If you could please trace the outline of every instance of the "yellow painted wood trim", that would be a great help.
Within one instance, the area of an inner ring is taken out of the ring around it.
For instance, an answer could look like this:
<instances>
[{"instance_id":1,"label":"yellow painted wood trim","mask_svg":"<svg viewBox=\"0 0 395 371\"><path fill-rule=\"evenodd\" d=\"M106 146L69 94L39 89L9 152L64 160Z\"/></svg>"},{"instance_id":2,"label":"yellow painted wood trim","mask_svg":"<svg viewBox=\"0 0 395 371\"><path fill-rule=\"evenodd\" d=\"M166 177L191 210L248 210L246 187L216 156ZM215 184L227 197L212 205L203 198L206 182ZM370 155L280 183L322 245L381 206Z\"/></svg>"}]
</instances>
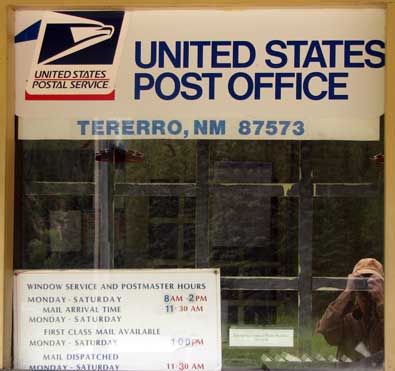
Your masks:
<instances>
[{"instance_id":1,"label":"yellow painted wood trim","mask_svg":"<svg viewBox=\"0 0 395 371\"><path fill-rule=\"evenodd\" d=\"M389 4L387 8L387 13L386 26L387 30L386 39L386 89L385 112L385 255L385 318L385 367L386 371L390 371L395 370L395 285L395 198L395 4Z\"/></svg>"},{"instance_id":2,"label":"yellow painted wood trim","mask_svg":"<svg viewBox=\"0 0 395 371\"><path fill-rule=\"evenodd\" d=\"M378 6L387 8L386 87L385 181L386 196L385 201L385 255L386 275L385 330L386 336L385 353L385 371L395 371L395 294L395 269L391 269L395 262L395 0L287 0L283 1L273 0L218 0L214 2L207 0L182 1L138 0L71 0L67 1L51 0L3 0L0 5L0 193L0 368L11 368L12 316L12 274L13 266L12 259L14 219L13 215L14 167L14 150L15 146L13 114L14 110L13 91L13 28L12 9L21 8L41 8L46 9L83 8L164 8L168 7L189 8L227 8L234 9L258 7L288 7L297 6L320 7L361 7Z\"/></svg>"},{"instance_id":3,"label":"yellow painted wood trim","mask_svg":"<svg viewBox=\"0 0 395 371\"><path fill-rule=\"evenodd\" d=\"M300 6L321 7L359 7L379 6L383 7L390 3L395 2L395 0L356 0L352 1L348 0L218 0L214 1L210 0L117 0L70 0L66 1L52 0L3 0L3 4L12 8L34 8L53 9L76 8L82 9L87 8L93 9L96 8L123 8L127 7L134 8L165 8L169 7L186 8L229 8L234 9L258 7L296 7Z\"/></svg>"},{"instance_id":4,"label":"yellow painted wood trim","mask_svg":"<svg viewBox=\"0 0 395 371\"><path fill-rule=\"evenodd\" d=\"M13 215L14 207L13 201L14 183L14 102L13 95L14 87L12 74L13 60L12 56L13 44L13 25L11 9L4 6L0 8L0 43L1 47L0 56L0 168L0 358L0 368L11 367L12 316L12 290L13 268L13 239L14 219Z\"/></svg>"}]
</instances>

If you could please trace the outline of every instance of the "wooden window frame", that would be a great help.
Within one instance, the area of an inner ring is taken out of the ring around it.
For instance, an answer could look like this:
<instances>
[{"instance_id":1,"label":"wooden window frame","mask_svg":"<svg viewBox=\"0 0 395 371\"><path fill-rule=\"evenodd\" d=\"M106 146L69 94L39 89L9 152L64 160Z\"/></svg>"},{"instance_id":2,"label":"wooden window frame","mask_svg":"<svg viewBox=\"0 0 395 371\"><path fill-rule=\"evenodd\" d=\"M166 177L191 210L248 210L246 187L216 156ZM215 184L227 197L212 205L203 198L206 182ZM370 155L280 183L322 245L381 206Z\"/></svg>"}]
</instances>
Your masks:
<instances>
[{"instance_id":1,"label":"wooden window frame","mask_svg":"<svg viewBox=\"0 0 395 371\"><path fill-rule=\"evenodd\" d=\"M395 159L395 0L372 0L368 1L348 0L279 0L247 0L243 1L217 0L214 5L208 0L179 1L145 0L118 0L113 2L109 0L70 0L66 4L59 0L3 0L0 5L0 145L1 152L0 159L0 358L0 368L10 368L12 364L12 300L14 229L19 227L14 225L15 143L14 114L14 56L13 52L14 38L14 10L19 9L95 9L99 9L188 8L221 8L228 9L278 7L302 7L321 8L325 7L361 9L374 7L386 9L386 68L385 101L385 174L384 180L385 224L385 244L384 248L385 266L385 370L395 370L395 337L390 335L394 333L395 327L395 270L391 267L395 260L395 236L395 166L391 164ZM207 164L202 162L200 172L198 168L197 193L204 202L196 204L198 216L200 208L206 208L208 203L204 201L208 194L207 174L205 170ZM197 238L201 246L196 248L202 253L198 258L198 266L207 266L208 253L204 253L208 245L204 238ZM203 158L207 152L204 145L198 149ZM201 229L200 234L207 236L206 230Z\"/></svg>"}]
</instances>

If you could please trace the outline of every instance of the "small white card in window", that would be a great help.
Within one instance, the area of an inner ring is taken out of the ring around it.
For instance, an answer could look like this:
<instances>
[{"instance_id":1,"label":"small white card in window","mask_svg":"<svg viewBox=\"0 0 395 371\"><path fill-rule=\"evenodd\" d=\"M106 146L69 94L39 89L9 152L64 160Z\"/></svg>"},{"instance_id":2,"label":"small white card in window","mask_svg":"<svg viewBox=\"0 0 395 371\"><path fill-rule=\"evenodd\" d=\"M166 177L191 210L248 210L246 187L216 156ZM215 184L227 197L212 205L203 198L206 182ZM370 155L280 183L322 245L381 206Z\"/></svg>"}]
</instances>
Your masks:
<instances>
[{"instance_id":1,"label":"small white card in window","mask_svg":"<svg viewBox=\"0 0 395 371\"><path fill-rule=\"evenodd\" d=\"M241 328L231 327L229 330L229 346L234 347L294 347L294 328Z\"/></svg>"}]
</instances>

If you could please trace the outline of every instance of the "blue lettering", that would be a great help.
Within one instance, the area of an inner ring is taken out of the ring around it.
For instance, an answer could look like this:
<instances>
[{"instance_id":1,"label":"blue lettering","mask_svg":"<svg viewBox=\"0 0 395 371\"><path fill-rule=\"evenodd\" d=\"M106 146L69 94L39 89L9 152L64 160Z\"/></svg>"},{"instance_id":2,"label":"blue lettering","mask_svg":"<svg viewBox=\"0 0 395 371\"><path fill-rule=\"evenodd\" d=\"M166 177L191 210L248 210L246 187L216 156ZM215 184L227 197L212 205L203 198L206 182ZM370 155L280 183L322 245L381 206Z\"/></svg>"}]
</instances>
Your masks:
<instances>
[{"instance_id":1,"label":"blue lettering","mask_svg":"<svg viewBox=\"0 0 395 371\"><path fill-rule=\"evenodd\" d=\"M152 75L147 73L137 73L136 72L135 77L135 78L134 99L139 100L141 97L141 91L148 90L152 89L154 85L154 79Z\"/></svg>"},{"instance_id":2,"label":"blue lettering","mask_svg":"<svg viewBox=\"0 0 395 371\"><path fill-rule=\"evenodd\" d=\"M254 89L254 83L252 78L246 73L239 72L231 76L228 83L228 90L230 94L234 99L239 100L244 100L251 96L252 93ZM238 79L241 78L245 80L247 84L247 88L245 93L240 95L236 93L235 88L235 84L237 79Z\"/></svg>"},{"instance_id":3,"label":"blue lettering","mask_svg":"<svg viewBox=\"0 0 395 371\"><path fill-rule=\"evenodd\" d=\"M273 50L273 46L278 46L282 49L286 49L286 45L283 41L279 40L273 40L269 42L268 42L266 46L266 52L268 55L276 57L280 59L280 61L276 63L270 60L271 59L266 59L265 61L267 65L268 66L272 68L279 68L284 67L287 63L287 56L286 54L282 52L277 50Z\"/></svg>"},{"instance_id":4,"label":"blue lettering","mask_svg":"<svg viewBox=\"0 0 395 371\"><path fill-rule=\"evenodd\" d=\"M282 88L291 88L293 87L293 83L289 82L283 82L281 78L294 77L294 74L292 73L277 73L275 76L275 98L276 100L280 100L281 98L281 94Z\"/></svg>"},{"instance_id":5,"label":"blue lettering","mask_svg":"<svg viewBox=\"0 0 395 371\"><path fill-rule=\"evenodd\" d=\"M141 41L136 41L135 46L135 62L138 67L147 69L148 68L152 68L156 63L156 56L157 42L155 41L151 41L151 47L150 54L151 58L148 63L144 63L142 60L142 50Z\"/></svg>"},{"instance_id":6,"label":"blue lettering","mask_svg":"<svg viewBox=\"0 0 395 371\"><path fill-rule=\"evenodd\" d=\"M170 134L175 135L179 134L182 130L182 124L177 120L171 120L168 124L168 130Z\"/></svg>"},{"instance_id":7,"label":"blue lettering","mask_svg":"<svg viewBox=\"0 0 395 371\"><path fill-rule=\"evenodd\" d=\"M319 41L313 40L310 45L305 59L303 64L303 68L305 68L309 67L310 63L314 63L317 62L321 65L319 66L325 68L327 67L324 55L323 54Z\"/></svg>"},{"instance_id":8,"label":"blue lettering","mask_svg":"<svg viewBox=\"0 0 395 371\"><path fill-rule=\"evenodd\" d=\"M203 120L202 122L198 120L194 120L194 135L198 135L201 134L206 135L207 133L207 127L208 123L207 120Z\"/></svg>"},{"instance_id":9,"label":"blue lettering","mask_svg":"<svg viewBox=\"0 0 395 371\"><path fill-rule=\"evenodd\" d=\"M227 46L231 45L231 41L214 41L212 42L211 63L211 67L214 68L229 68L231 67L231 63L227 62L220 62L219 63L218 58L222 56L229 56L230 54L229 50L219 50L220 45L221 46Z\"/></svg>"},{"instance_id":10,"label":"blue lettering","mask_svg":"<svg viewBox=\"0 0 395 371\"><path fill-rule=\"evenodd\" d=\"M185 68L189 67L189 43L188 41L184 41L183 44L183 67Z\"/></svg>"},{"instance_id":11,"label":"blue lettering","mask_svg":"<svg viewBox=\"0 0 395 371\"><path fill-rule=\"evenodd\" d=\"M119 122L114 120L108 120L106 123L106 134L109 135L119 135Z\"/></svg>"},{"instance_id":12,"label":"blue lettering","mask_svg":"<svg viewBox=\"0 0 395 371\"><path fill-rule=\"evenodd\" d=\"M296 91L296 98L297 100L301 100L302 98L302 74L300 73L296 73L296 87L295 85Z\"/></svg>"},{"instance_id":13,"label":"blue lettering","mask_svg":"<svg viewBox=\"0 0 395 371\"><path fill-rule=\"evenodd\" d=\"M182 97L186 99L187 100L193 100L198 99L202 96L203 92L203 90L200 85L197 84L189 81L190 78L201 82L202 78L198 73L187 73L182 76L181 81L183 86L187 88L192 89L195 91L195 95L188 94L187 92L183 91L181 93Z\"/></svg>"},{"instance_id":14,"label":"blue lettering","mask_svg":"<svg viewBox=\"0 0 395 371\"><path fill-rule=\"evenodd\" d=\"M346 40L345 42L344 59L345 57L344 66L347 68L362 68L364 67L364 63L360 62L352 62L351 59L354 56L361 56L363 55L363 51L359 49L360 50L352 50L352 47L364 45L364 41L362 40Z\"/></svg>"},{"instance_id":15,"label":"blue lettering","mask_svg":"<svg viewBox=\"0 0 395 371\"><path fill-rule=\"evenodd\" d=\"M79 120L78 122L77 120L77 125L80 126L81 135L86 135L86 127L89 126L90 122L86 120Z\"/></svg>"},{"instance_id":16,"label":"blue lettering","mask_svg":"<svg viewBox=\"0 0 395 371\"><path fill-rule=\"evenodd\" d=\"M320 78L322 82L326 82L327 80L326 76L322 73L318 72L314 72L309 74L308 74L304 80L303 85L303 89L304 93L309 99L314 100L321 100L325 97L327 92L323 90L320 94L316 95L312 94L309 88L309 84L311 80L315 77Z\"/></svg>"},{"instance_id":17,"label":"blue lettering","mask_svg":"<svg viewBox=\"0 0 395 371\"><path fill-rule=\"evenodd\" d=\"M254 98L258 100L259 99L261 98L261 88L271 88L273 87L273 83L271 82L262 82L261 79L264 78L268 78L273 79L274 75L273 73L256 73L255 76L255 89Z\"/></svg>"},{"instance_id":18,"label":"blue lettering","mask_svg":"<svg viewBox=\"0 0 395 371\"><path fill-rule=\"evenodd\" d=\"M190 44L190 46L196 46L197 48L197 67L202 69L203 65L204 57L203 59L204 54L203 52L204 46L209 46L211 42L207 41L191 41Z\"/></svg>"},{"instance_id":19,"label":"blue lettering","mask_svg":"<svg viewBox=\"0 0 395 371\"><path fill-rule=\"evenodd\" d=\"M234 41L233 50L233 58L232 62L233 64L233 68L245 68L250 66L254 63L256 56L256 51L254 46L251 42L245 41ZM242 62L241 60L240 62L240 49L241 47L245 47L247 48L249 52L249 56L247 60Z\"/></svg>"},{"instance_id":20,"label":"blue lettering","mask_svg":"<svg viewBox=\"0 0 395 371\"><path fill-rule=\"evenodd\" d=\"M165 55L174 67L179 68L181 67L181 42L176 40L175 45L175 50L174 55L171 50L165 41L160 41L159 44L159 51L158 49L159 59L158 57L159 68L164 68L165 64Z\"/></svg>"},{"instance_id":21,"label":"blue lettering","mask_svg":"<svg viewBox=\"0 0 395 371\"><path fill-rule=\"evenodd\" d=\"M225 133L225 120L219 120L218 122L215 120L210 120L210 134L213 135L224 135Z\"/></svg>"},{"instance_id":22,"label":"blue lettering","mask_svg":"<svg viewBox=\"0 0 395 371\"><path fill-rule=\"evenodd\" d=\"M300 41L294 40L296 41L287 41L287 45L293 46L294 48L294 67L300 67L301 57L300 59L301 50L301 46L304 45L308 45L308 42L306 41Z\"/></svg>"},{"instance_id":23,"label":"blue lettering","mask_svg":"<svg viewBox=\"0 0 395 371\"><path fill-rule=\"evenodd\" d=\"M384 42L380 40L370 40L366 45L365 49L367 53L371 56L376 57L378 58L378 62L374 63L371 59L365 59L365 62L368 67L375 68L380 68L384 66L385 64L385 55L383 51L379 51L372 48L375 46L377 46L384 50L385 46Z\"/></svg>"},{"instance_id":24,"label":"blue lettering","mask_svg":"<svg viewBox=\"0 0 395 371\"><path fill-rule=\"evenodd\" d=\"M153 120L152 123L152 133L153 135L157 135L158 131L161 135L165 135L165 122L162 120Z\"/></svg>"},{"instance_id":25,"label":"blue lettering","mask_svg":"<svg viewBox=\"0 0 395 371\"><path fill-rule=\"evenodd\" d=\"M346 78L348 77L348 73L329 73L329 78L328 95L328 99L333 100L347 100L349 95L345 94L336 94L335 89L340 88L346 88L347 86L348 85L344 82L336 82L335 79L340 78Z\"/></svg>"},{"instance_id":26,"label":"blue lettering","mask_svg":"<svg viewBox=\"0 0 395 371\"><path fill-rule=\"evenodd\" d=\"M324 40L323 42L322 40L322 45L328 45L329 47L329 67L333 68L336 67L336 50L337 46L343 45L343 41L341 40Z\"/></svg>"},{"instance_id":27,"label":"blue lettering","mask_svg":"<svg viewBox=\"0 0 395 371\"><path fill-rule=\"evenodd\" d=\"M123 120L122 123L122 135L134 135L135 133L133 129L134 121L132 120Z\"/></svg>"},{"instance_id":28,"label":"blue lettering","mask_svg":"<svg viewBox=\"0 0 395 371\"><path fill-rule=\"evenodd\" d=\"M144 131L144 134L149 135L149 130L150 122L146 120L137 120L137 135L141 135Z\"/></svg>"},{"instance_id":29,"label":"blue lettering","mask_svg":"<svg viewBox=\"0 0 395 371\"><path fill-rule=\"evenodd\" d=\"M98 120L100 121L93 120L92 123L92 135L104 135L104 131L103 127L104 125L104 121L102 120Z\"/></svg>"},{"instance_id":30,"label":"blue lettering","mask_svg":"<svg viewBox=\"0 0 395 371\"><path fill-rule=\"evenodd\" d=\"M203 73L202 76L204 78L208 78L209 82L209 99L211 100L215 99L215 80L216 78L220 78L222 77L222 73Z\"/></svg>"},{"instance_id":31,"label":"blue lettering","mask_svg":"<svg viewBox=\"0 0 395 371\"><path fill-rule=\"evenodd\" d=\"M175 98L179 94L180 90L180 83L178 78L175 74L168 72L167 72L158 76L158 77L155 83L155 90L158 97L164 100L171 100ZM172 92L166 95L162 90L162 83L164 79L169 79L174 83L174 87Z\"/></svg>"}]
</instances>

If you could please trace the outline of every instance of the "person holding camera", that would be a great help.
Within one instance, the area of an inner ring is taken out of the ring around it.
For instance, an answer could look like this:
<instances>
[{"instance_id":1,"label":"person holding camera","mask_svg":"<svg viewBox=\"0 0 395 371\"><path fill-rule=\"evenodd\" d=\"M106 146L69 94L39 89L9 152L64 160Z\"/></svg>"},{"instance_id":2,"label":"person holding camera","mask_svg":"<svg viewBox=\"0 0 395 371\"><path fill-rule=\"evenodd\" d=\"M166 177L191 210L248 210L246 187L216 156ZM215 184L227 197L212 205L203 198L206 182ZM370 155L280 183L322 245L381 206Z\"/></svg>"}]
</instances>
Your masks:
<instances>
[{"instance_id":1,"label":"person holding camera","mask_svg":"<svg viewBox=\"0 0 395 371\"><path fill-rule=\"evenodd\" d=\"M355 266L351 274L349 274L345 290L338 296L336 300L330 303L322 317L317 324L316 331L324 336L327 342L331 345L337 346L337 358L344 361L347 357L355 362L383 351L384 349L384 273L382 264L374 258L363 258Z\"/></svg>"}]
</instances>

